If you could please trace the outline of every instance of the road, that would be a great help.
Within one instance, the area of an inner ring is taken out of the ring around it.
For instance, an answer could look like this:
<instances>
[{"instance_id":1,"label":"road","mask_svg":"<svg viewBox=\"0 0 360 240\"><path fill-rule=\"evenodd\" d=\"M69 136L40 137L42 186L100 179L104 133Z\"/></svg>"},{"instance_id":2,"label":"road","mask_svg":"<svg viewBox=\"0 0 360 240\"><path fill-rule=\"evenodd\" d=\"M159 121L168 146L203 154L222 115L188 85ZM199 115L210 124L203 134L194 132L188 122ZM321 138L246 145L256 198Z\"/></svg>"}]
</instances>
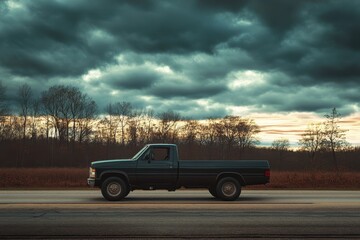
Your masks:
<instances>
[{"instance_id":1,"label":"road","mask_svg":"<svg viewBox=\"0 0 360 240\"><path fill-rule=\"evenodd\" d=\"M268 190L264 191L244 190L238 201L226 202L215 200L206 190L184 190L175 192L157 191L136 191L132 193L123 201L114 203L105 201L99 191L86 190L76 191L0 191L0 239L13 238L84 238L88 239L149 238L198 238L202 239L221 238L326 238L360 238L360 191L278 191Z\"/></svg>"}]
</instances>

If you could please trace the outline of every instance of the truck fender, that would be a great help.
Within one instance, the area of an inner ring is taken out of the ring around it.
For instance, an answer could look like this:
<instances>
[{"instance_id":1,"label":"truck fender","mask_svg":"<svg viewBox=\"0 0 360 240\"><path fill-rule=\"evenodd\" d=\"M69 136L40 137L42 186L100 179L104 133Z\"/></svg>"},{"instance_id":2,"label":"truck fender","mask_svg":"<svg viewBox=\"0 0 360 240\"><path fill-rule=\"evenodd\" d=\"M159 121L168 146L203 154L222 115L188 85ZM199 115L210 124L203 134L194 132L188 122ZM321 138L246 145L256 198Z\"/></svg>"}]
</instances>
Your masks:
<instances>
[{"instance_id":1,"label":"truck fender","mask_svg":"<svg viewBox=\"0 0 360 240\"><path fill-rule=\"evenodd\" d=\"M234 172L222 172L218 174L216 178L216 182L218 182L221 178L226 177L232 177L238 180L241 186L245 186L246 184L245 180L241 174Z\"/></svg>"},{"instance_id":2,"label":"truck fender","mask_svg":"<svg viewBox=\"0 0 360 240\"><path fill-rule=\"evenodd\" d=\"M99 177L102 180L105 175L114 176L121 176L129 185L130 181L129 183L129 178L127 174L123 171L117 170L106 170L102 172Z\"/></svg>"}]
</instances>

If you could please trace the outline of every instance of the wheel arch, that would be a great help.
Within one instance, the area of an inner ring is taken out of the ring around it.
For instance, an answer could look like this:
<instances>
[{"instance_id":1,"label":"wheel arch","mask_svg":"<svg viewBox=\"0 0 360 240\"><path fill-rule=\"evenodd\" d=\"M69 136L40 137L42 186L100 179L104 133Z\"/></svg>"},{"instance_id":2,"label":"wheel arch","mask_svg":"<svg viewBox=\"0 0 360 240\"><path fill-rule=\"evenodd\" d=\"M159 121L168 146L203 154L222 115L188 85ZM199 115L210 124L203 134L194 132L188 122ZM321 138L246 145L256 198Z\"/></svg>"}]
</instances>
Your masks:
<instances>
[{"instance_id":1,"label":"wheel arch","mask_svg":"<svg viewBox=\"0 0 360 240\"><path fill-rule=\"evenodd\" d=\"M100 187L105 180L106 179L110 177L118 177L122 179L129 187L130 185L129 178L127 174L125 172L121 171L112 170L110 171L103 171L100 175Z\"/></svg>"},{"instance_id":2,"label":"wheel arch","mask_svg":"<svg viewBox=\"0 0 360 240\"><path fill-rule=\"evenodd\" d=\"M216 182L217 182L221 179L227 177L231 177L235 179L239 182L241 186L246 186L246 183L242 175L238 173L234 172L221 172L223 173L219 173L216 178Z\"/></svg>"}]
</instances>

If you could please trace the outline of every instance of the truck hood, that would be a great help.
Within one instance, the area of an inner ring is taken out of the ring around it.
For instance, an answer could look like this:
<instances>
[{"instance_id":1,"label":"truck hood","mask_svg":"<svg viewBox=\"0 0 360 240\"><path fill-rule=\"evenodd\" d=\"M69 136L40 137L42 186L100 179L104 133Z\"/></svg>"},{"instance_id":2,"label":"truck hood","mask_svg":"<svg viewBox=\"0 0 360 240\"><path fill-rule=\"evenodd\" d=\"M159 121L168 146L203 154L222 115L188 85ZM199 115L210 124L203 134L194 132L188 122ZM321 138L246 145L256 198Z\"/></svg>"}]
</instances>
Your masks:
<instances>
[{"instance_id":1,"label":"truck hood","mask_svg":"<svg viewBox=\"0 0 360 240\"><path fill-rule=\"evenodd\" d=\"M91 163L91 167L95 168L100 167L104 168L105 167L112 167L120 165L125 165L130 164L134 162L134 160L130 159L116 159L112 160L105 160L95 161Z\"/></svg>"}]
</instances>

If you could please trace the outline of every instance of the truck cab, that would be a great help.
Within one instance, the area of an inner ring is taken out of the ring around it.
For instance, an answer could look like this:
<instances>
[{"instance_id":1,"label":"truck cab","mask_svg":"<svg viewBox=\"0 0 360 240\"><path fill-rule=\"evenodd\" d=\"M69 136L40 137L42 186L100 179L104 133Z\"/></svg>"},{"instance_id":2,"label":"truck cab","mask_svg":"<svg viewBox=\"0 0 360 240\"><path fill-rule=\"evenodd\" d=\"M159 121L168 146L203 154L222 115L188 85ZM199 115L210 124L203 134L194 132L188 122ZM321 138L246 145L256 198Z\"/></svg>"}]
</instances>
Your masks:
<instances>
[{"instance_id":1,"label":"truck cab","mask_svg":"<svg viewBox=\"0 0 360 240\"><path fill-rule=\"evenodd\" d=\"M162 189L175 190L174 188L176 185L178 178L178 153L176 145L170 144L153 144L146 146L136 160L137 161L136 174L136 184L138 188L147 189Z\"/></svg>"}]
</instances>

